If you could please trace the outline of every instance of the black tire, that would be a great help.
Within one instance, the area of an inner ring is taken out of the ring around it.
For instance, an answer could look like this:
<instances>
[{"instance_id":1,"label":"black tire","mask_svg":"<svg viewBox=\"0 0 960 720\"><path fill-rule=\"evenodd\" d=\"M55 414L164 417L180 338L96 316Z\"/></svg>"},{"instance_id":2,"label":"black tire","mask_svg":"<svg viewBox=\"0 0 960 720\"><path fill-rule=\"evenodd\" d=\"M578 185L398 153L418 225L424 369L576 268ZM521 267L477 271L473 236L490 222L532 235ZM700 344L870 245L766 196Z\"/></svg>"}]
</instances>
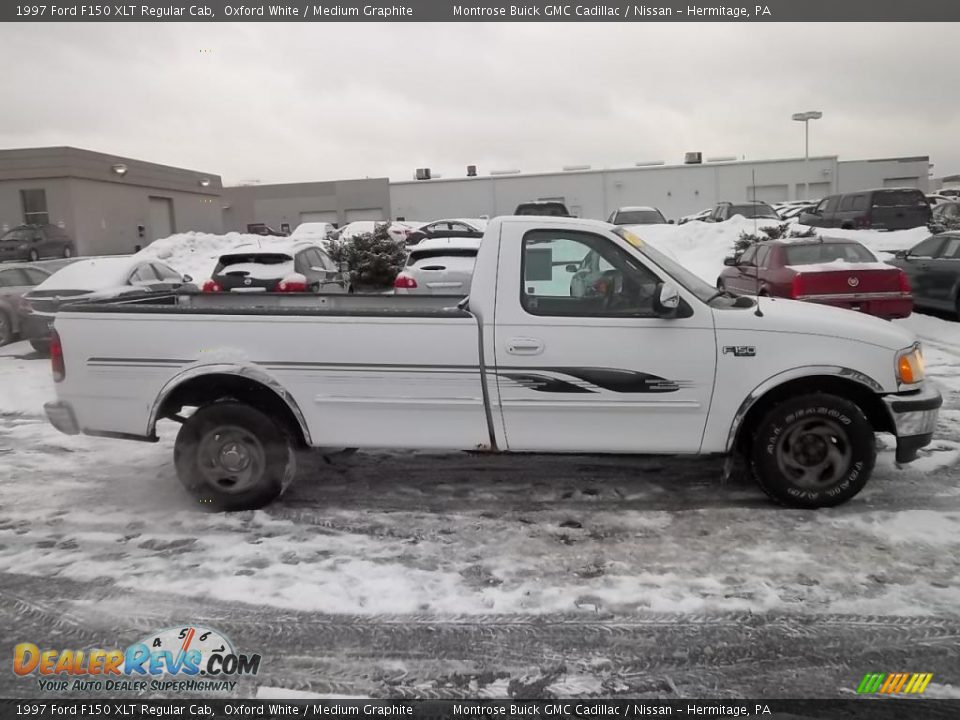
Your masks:
<instances>
[{"instance_id":1,"label":"black tire","mask_svg":"<svg viewBox=\"0 0 960 720\"><path fill-rule=\"evenodd\" d=\"M41 340L35 339L30 339L29 342L35 351L42 356L46 357L50 355L50 340L45 339Z\"/></svg>"},{"instance_id":2,"label":"black tire","mask_svg":"<svg viewBox=\"0 0 960 720\"><path fill-rule=\"evenodd\" d=\"M181 427L175 443L174 459L180 481L205 509L216 511L232 511L260 509L279 497L296 473L295 453L291 439L281 426L260 410L239 402L219 402L199 408Z\"/></svg>"},{"instance_id":3,"label":"black tire","mask_svg":"<svg viewBox=\"0 0 960 720\"><path fill-rule=\"evenodd\" d=\"M847 400L827 393L814 393L787 400L774 406L762 419L753 440L751 456L753 472L764 491L778 503L798 508L815 508L839 505L854 497L865 485L871 475L876 459L875 435L872 426L858 406Z\"/></svg>"},{"instance_id":4,"label":"black tire","mask_svg":"<svg viewBox=\"0 0 960 720\"><path fill-rule=\"evenodd\" d=\"M28 259L30 262L34 262L40 259L40 255L36 249L31 249L28 254Z\"/></svg>"},{"instance_id":5,"label":"black tire","mask_svg":"<svg viewBox=\"0 0 960 720\"><path fill-rule=\"evenodd\" d=\"M0 310L0 347L8 344L12 341L14 334L12 320L6 312Z\"/></svg>"}]
</instances>

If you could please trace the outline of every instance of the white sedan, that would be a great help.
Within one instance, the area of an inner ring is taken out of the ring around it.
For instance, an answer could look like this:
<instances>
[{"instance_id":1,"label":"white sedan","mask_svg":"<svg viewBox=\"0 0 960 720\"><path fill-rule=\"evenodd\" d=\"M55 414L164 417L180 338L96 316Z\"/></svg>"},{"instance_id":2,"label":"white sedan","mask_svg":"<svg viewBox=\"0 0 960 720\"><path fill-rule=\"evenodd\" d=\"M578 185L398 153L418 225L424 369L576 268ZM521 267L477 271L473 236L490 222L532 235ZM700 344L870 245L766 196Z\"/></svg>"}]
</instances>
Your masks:
<instances>
[{"instance_id":1,"label":"white sedan","mask_svg":"<svg viewBox=\"0 0 960 720\"><path fill-rule=\"evenodd\" d=\"M397 277L394 284L395 294L421 294L465 296L469 294L474 266L482 238L451 237L447 238L425 239L411 248L404 269Z\"/></svg>"}]
</instances>

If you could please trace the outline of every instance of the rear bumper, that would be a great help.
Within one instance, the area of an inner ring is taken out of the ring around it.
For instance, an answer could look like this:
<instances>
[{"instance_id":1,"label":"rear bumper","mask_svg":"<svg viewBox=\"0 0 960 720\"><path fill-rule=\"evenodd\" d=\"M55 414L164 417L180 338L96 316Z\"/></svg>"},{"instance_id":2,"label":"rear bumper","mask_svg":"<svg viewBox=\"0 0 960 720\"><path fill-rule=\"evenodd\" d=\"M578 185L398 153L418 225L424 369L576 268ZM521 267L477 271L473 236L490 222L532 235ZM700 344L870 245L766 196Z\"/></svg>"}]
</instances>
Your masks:
<instances>
[{"instance_id":1,"label":"rear bumper","mask_svg":"<svg viewBox=\"0 0 960 720\"><path fill-rule=\"evenodd\" d=\"M68 435L78 435L80 431L72 406L68 403L61 401L52 401L44 404L44 409L49 422L59 431Z\"/></svg>"},{"instance_id":2,"label":"rear bumper","mask_svg":"<svg viewBox=\"0 0 960 720\"><path fill-rule=\"evenodd\" d=\"M919 390L908 393L887 395L883 397L894 424L897 439L896 462L907 463L915 459L919 450L931 442L938 419L939 409L942 404L942 397L938 390L929 383L925 383L924 387Z\"/></svg>"}]
</instances>

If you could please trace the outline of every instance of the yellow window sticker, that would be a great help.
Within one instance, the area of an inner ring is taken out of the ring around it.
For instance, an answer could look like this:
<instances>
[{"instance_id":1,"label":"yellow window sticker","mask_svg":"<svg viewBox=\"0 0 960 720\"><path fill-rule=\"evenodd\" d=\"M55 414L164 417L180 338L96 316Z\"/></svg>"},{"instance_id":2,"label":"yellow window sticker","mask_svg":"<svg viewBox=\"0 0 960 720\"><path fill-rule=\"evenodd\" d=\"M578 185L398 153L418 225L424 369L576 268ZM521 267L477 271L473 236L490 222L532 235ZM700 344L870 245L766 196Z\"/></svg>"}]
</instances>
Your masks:
<instances>
[{"instance_id":1,"label":"yellow window sticker","mask_svg":"<svg viewBox=\"0 0 960 720\"><path fill-rule=\"evenodd\" d=\"M635 248L640 249L644 245L644 241L640 237L629 231L624 230L620 233L622 237Z\"/></svg>"}]
</instances>

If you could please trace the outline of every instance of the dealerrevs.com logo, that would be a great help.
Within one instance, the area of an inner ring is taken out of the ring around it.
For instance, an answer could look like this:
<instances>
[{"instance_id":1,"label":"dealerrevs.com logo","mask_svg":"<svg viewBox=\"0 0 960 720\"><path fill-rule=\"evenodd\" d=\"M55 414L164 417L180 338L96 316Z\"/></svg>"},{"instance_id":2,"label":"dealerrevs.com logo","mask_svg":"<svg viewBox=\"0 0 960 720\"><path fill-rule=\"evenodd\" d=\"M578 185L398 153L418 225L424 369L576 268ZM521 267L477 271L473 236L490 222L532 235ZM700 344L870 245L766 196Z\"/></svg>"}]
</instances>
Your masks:
<instances>
[{"instance_id":1,"label":"dealerrevs.com logo","mask_svg":"<svg viewBox=\"0 0 960 720\"><path fill-rule=\"evenodd\" d=\"M42 650L34 643L20 643L14 647L13 670L16 675L24 677L36 675L39 689L47 691L103 691L230 692L236 685L236 676L257 675L262 655L238 653L229 639L218 631L198 625L166 629L153 633L124 649L82 649Z\"/></svg>"}]
</instances>

